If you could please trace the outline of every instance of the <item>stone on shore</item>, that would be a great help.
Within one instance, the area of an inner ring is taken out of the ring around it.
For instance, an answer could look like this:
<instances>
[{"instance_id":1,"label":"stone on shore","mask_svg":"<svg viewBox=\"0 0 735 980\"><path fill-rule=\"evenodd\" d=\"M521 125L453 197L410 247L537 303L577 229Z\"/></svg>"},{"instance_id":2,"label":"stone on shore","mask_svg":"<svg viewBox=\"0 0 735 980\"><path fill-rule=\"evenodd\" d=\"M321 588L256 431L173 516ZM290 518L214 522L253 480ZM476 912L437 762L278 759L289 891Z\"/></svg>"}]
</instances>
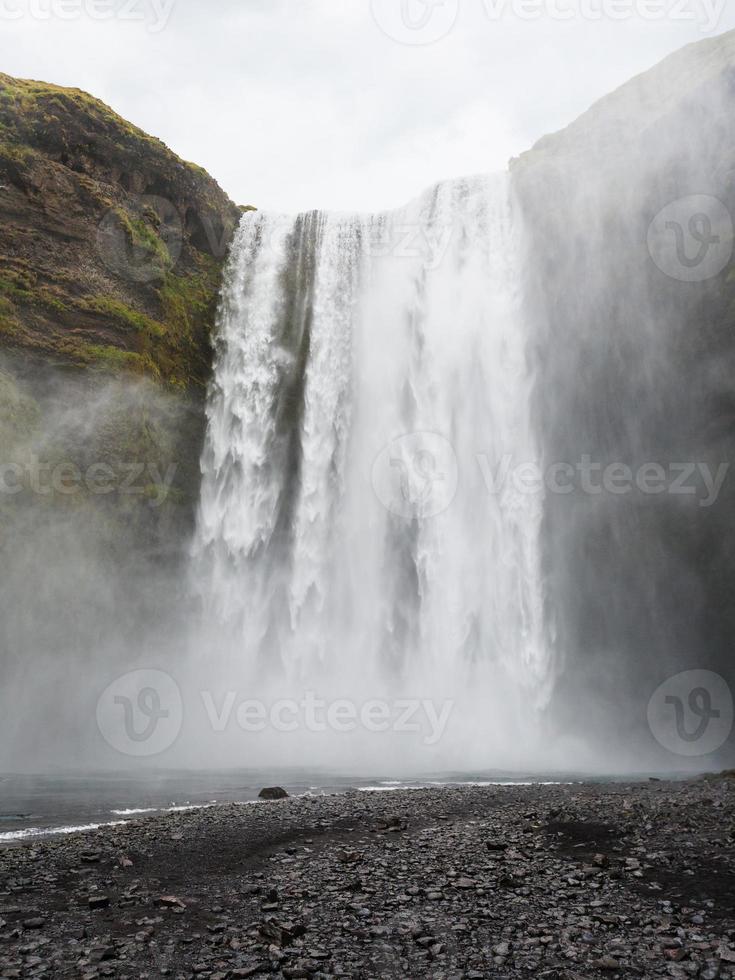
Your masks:
<instances>
[{"instance_id":1,"label":"stone on shore","mask_svg":"<svg viewBox=\"0 0 735 980\"><path fill-rule=\"evenodd\" d=\"M261 789L259 795L259 799L275 801L289 798L289 794L281 787L269 787Z\"/></svg>"}]
</instances>

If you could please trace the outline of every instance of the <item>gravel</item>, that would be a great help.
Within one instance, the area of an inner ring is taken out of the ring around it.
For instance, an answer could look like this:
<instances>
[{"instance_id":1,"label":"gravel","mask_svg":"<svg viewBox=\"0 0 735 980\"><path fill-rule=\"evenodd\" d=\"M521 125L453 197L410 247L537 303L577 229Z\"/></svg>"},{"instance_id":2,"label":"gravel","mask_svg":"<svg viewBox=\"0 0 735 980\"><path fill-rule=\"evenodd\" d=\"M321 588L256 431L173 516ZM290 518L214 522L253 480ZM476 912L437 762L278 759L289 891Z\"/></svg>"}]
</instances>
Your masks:
<instances>
[{"instance_id":1,"label":"gravel","mask_svg":"<svg viewBox=\"0 0 735 980\"><path fill-rule=\"evenodd\" d=\"M458 787L289 799L168 814L76 836L40 840L0 850L0 977L231 978L261 977L540 978L547 980L653 977L735 978L735 868L731 851L735 834L735 780L715 777L694 781L554 786Z\"/></svg>"}]
</instances>

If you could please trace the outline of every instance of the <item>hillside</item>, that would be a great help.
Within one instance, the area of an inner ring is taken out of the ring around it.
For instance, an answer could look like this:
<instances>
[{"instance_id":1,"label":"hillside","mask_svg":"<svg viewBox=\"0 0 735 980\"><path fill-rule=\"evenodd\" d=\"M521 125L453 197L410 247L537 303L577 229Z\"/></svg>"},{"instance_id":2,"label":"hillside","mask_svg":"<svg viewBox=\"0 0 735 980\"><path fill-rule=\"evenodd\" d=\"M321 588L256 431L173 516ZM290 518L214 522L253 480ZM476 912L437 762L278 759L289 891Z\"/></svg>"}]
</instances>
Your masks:
<instances>
[{"instance_id":1,"label":"hillside","mask_svg":"<svg viewBox=\"0 0 735 980\"><path fill-rule=\"evenodd\" d=\"M224 257L241 211L200 167L182 161L163 144L126 122L101 102L80 91L0 74L0 346L60 364L83 366L114 373L124 369L182 389L204 385L210 369L210 337Z\"/></svg>"}]
</instances>

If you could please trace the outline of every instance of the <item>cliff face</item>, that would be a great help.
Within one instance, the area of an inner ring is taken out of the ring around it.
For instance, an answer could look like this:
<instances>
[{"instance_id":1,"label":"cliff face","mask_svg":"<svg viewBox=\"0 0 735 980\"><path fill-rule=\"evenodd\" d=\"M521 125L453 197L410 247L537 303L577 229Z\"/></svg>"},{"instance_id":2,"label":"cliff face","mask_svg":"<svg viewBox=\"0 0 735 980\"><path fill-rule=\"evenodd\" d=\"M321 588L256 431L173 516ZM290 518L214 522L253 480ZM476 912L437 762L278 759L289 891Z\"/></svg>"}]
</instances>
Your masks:
<instances>
[{"instance_id":1,"label":"cliff face","mask_svg":"<svg viewBox=\"0 0 735 980\"><path fill-rule=\"evenodd\" d=\"M154 555L177 553L186 539L198 493L199 455L204 426L203 399L211 362L211 338L224 259L242 212L211 178L83 92L0 75L0 464L0 547L29 537L30 530L62 520L96 532L92 536L107 552L134 543ZM95 465L115 474L101 492L86 477ZM67 472L65 491L45 492L55 473ZM123 486L138 469L134 485Z\"/></svg>"},{"instance_id":2,"label":"cliff face","mask_svg":"<svg viewBox=\"0 0 735 980\"><path fill-rule=\"evenodd\" d=\"M241 212L203 170L179 159L161 143L130 125L100 102L82 92L0 75L0 341L4 348L50 357L55 362L114 372L125 369L180 388L203 385L210 362L210 336L223 260Z\"/></svg>"},{"instance_id":3,"label":"cliff face","mask_svg":"<svg viewBox=\"0 0 735 980\"><path fill-rule=\"evenodd\" d=\"M602 704L619 703L607 722L623 732L657 684L679 670L710 667L734 682L731 647L734 631L735 475L729 471L713 500L703 485L701 466L716 474L735 458L735 263L732 256L735 213L735 32L687 47L601 101L565 131L547 137L512 164L530 241L525 269L535 338L544 367L537 386L537 418L550 461L579 462L586 453L595 463L663 467L667 489L655 492L549 495L546 511L547 572L553 607L564 612L557 625L570 713L578 717L580 690L597 690ZM674 484L683 467L689 472L684 487Z\"/></svg>"}]
</instances>

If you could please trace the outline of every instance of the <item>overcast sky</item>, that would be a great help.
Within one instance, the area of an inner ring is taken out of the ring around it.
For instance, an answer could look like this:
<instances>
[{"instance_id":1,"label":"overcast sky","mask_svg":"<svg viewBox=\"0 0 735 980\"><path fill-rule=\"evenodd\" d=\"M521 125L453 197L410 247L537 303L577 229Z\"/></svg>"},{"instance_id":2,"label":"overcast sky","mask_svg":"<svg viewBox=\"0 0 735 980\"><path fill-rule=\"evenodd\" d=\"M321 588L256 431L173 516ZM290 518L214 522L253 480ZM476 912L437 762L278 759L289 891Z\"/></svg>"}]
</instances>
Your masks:
<instances>
[{"instance_id":1,"label":"overcast sky","mask_svg":"<svg viewBox=\"0 0 735 980\"><path fill-rule=\"evenodd\" d=\"M80 87L103 99L128 119L164 141L180 155L205 167L238 203L285 211L319 208L372 210L402 204L430 183L448 177L500 168L544 134L564 126L600 97L685 44L735 28L735 4L717 0L173 0L0 0L2 72Z\"/></svg>"}]
</instances>

